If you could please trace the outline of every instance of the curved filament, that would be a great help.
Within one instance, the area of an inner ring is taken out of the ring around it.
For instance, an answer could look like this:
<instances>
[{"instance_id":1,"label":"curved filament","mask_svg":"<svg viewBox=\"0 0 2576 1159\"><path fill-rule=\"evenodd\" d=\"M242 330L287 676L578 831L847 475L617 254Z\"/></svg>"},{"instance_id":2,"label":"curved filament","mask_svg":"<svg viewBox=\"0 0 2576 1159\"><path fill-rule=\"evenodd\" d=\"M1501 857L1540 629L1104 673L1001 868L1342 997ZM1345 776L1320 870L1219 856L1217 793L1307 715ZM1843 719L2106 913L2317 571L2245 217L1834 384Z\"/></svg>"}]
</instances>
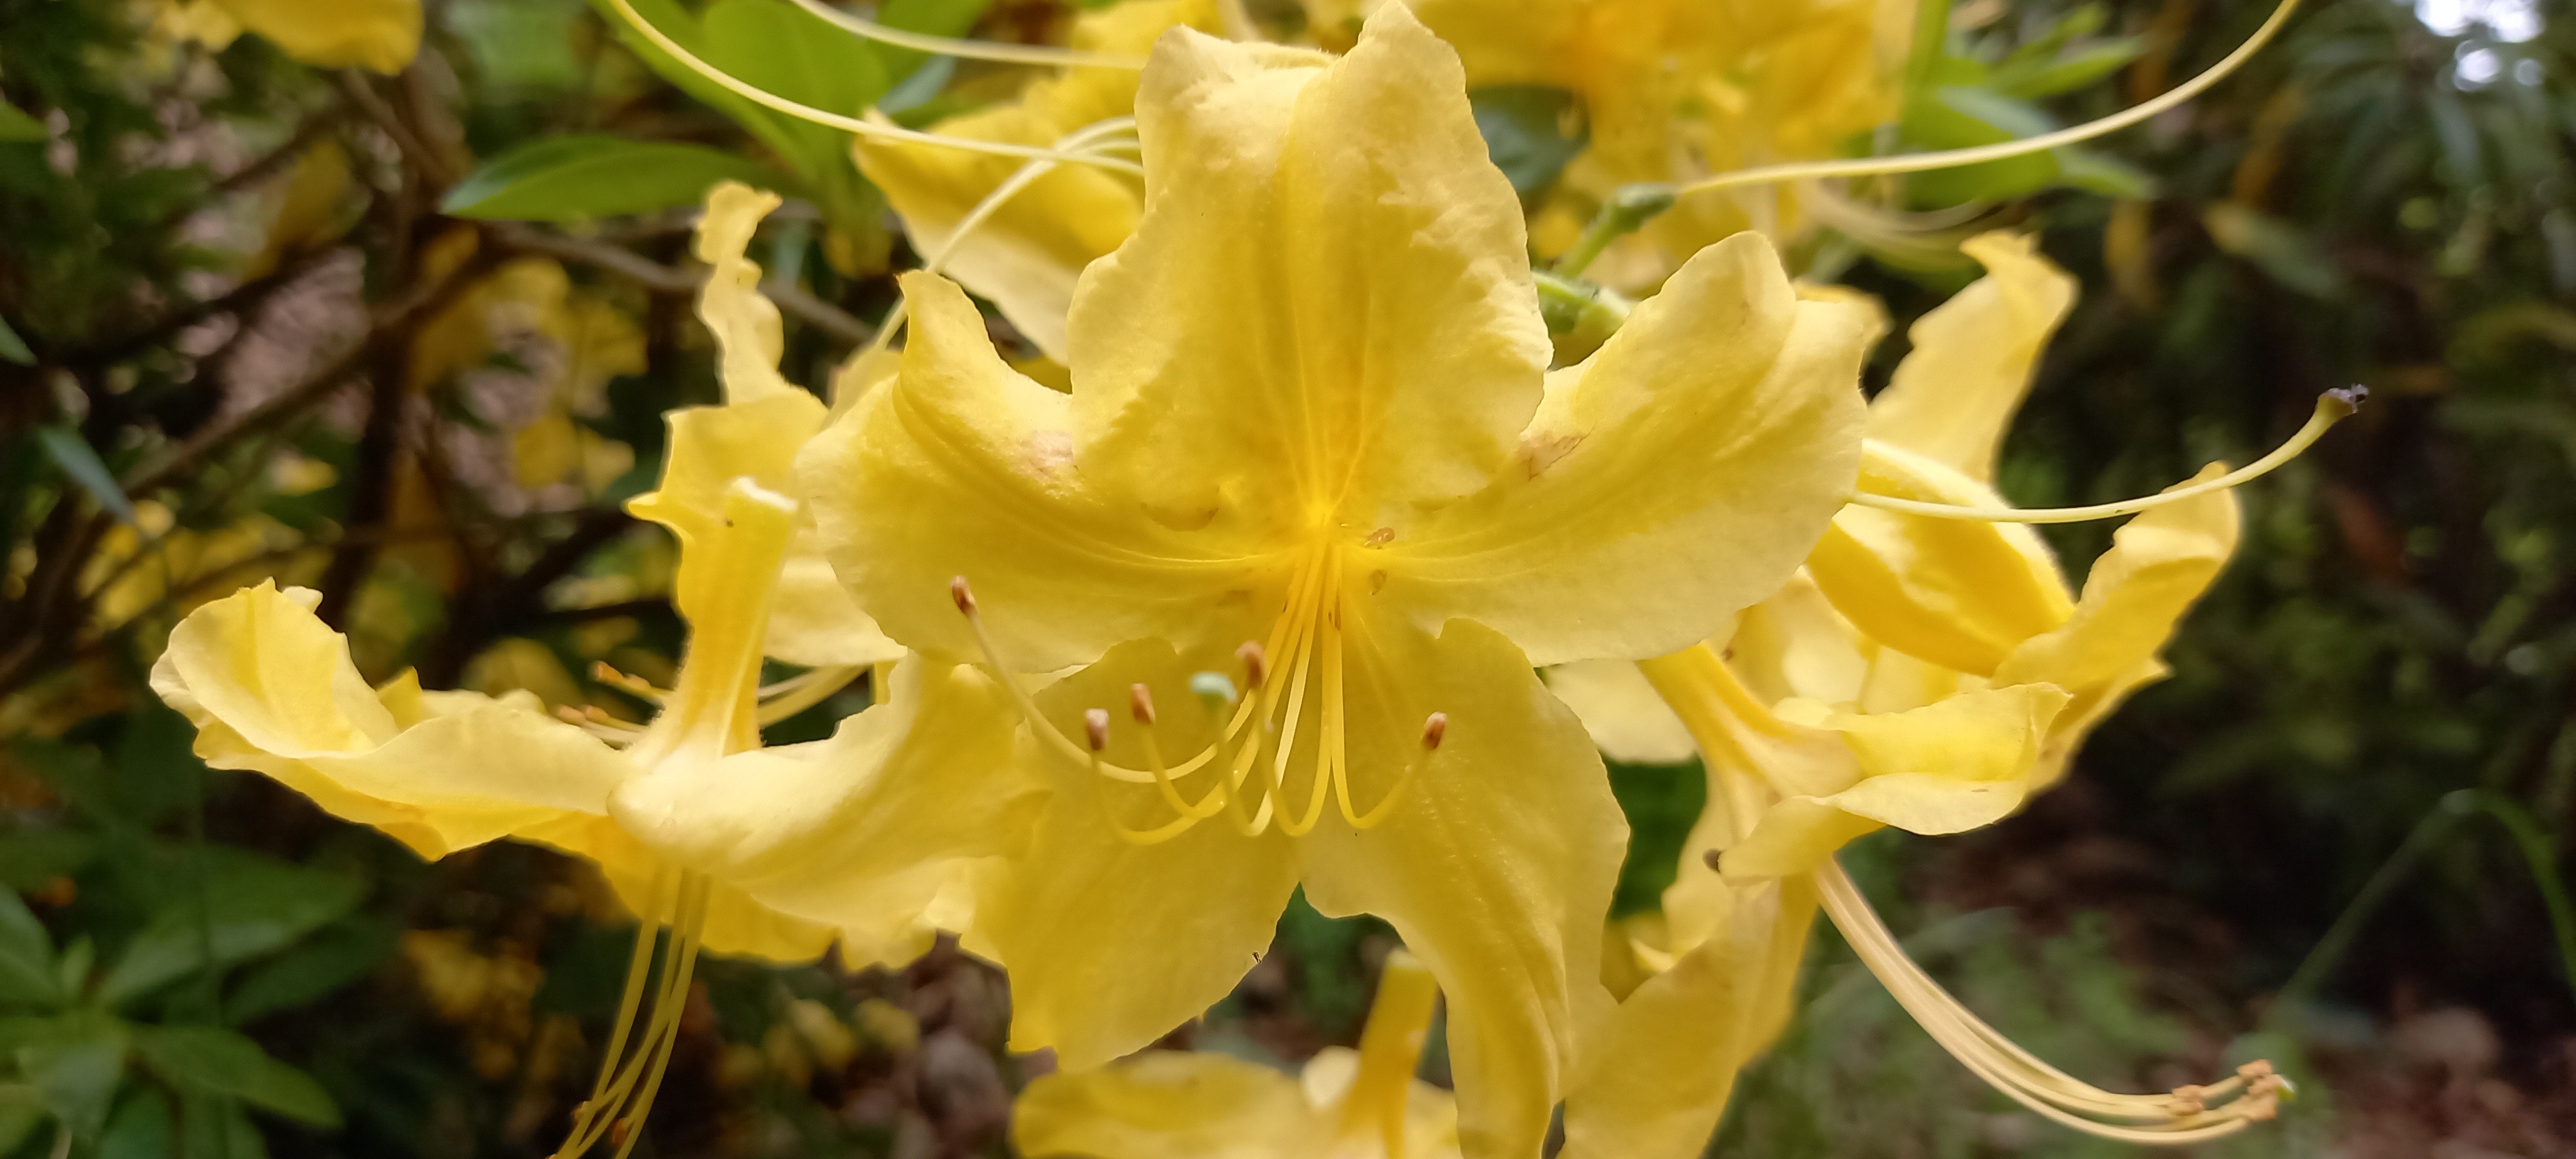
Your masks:
<instances>
[{"instance_id":1,"label":"curved filament","mask_svg":"<svg viewBox=\"0 0 2576 1159\"><path fill-rule=\"evenodd\" d=\"M754 86L704 61L642 17L629 0L607 0L625 22L652 44L684 67L732 93L770 109L804 120L866 137L900 143L1088 165L1142 176L1141 164L1099 155L929 133L816 108Z\"/></svg>"},{"instance_id":2,"label":"curved filament","mask_svg":"<svg viewBox=\"0 0 2576 1159\"><path fill-rule=\"evenodd\" d=\"M1093 52L1042 45L1029 45L946 37L888 27L814 0L793 0L801 9L863 38L927 54L1004 63L1072 67L1092 67L1137 71L1146 63L1142 57Z\"/></svg>"},{"instance_id":3,"label":"curved filament","mask_svg":"<svg viewBox=\"0 0 2576 1159\"><path fill-rule=\"evenodd\" d=\"M1941 519L2034 524L2074 523L2132 515L2234 487L2260 477L2295 459L2337 422L2354 413L2362 393L2356 388L2322 394L2309 420L2289 439L2259 460L2221 476L2143 497L2110 503L2064 508L2024 508L1951 505L1860 492L1847 497L1851 504L1896 512Z\"/></svg>"},{"instance_id":4,"label":"curved filament","mask_svg":"<svg viewBox=\"0 0 2576 1159\"><path fill-rule=\"evenodd\" d=\"M2145 121L2190 100L2237 69L2279 33L2297 7L2300 0L2280 0L2272 13L2243 44L2209 69L2181 85L2141 104L2094 121L2038 136L1967 148L1903 155L1779 164L1724 173L1681 184L1676 193L1687 194L1812 179L1899 174L1957 167L2011 158L2086 141Z\"/></svg>"}]
</instances>

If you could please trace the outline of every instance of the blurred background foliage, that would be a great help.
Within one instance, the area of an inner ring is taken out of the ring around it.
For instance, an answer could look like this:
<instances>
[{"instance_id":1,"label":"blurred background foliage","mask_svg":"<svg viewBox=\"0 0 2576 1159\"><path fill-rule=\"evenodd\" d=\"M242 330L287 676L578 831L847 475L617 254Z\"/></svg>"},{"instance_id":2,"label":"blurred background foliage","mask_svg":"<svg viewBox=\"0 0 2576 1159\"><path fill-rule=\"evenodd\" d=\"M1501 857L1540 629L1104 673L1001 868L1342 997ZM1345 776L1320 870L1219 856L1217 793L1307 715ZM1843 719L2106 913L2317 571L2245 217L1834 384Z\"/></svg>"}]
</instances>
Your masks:
<instances>
[{"instance_id":1,"label":"blurred background foliage","mask_svg":"<svg viewBox=\"0 0 2576 1159\"><path fill-rule=\"evenodd\" d=\"M658 471L664 409L716 398L709 343L689 315L688 206L723 176L790 195L755 252L789 321L788 377L816 387L893 300L889 271L918 264L836 134L774 115L688 77L578 0L448 0L430 5L424 52L398 75L308 66L254 35L218 49L184 39L183 4L0 0L0 879L0 1154L537 1156L557 1141L613 1007L630 927L601 888L549 853L498 845L429 866L252 775L208 773L145 683L164 634L187 607L263 577L315 586L368 673L642 712L589 674L595 662L666 680L677 643L667 542L619 511ZM2101 730L2070 781L2005 826L1938 843L1882 833L1847 858L1922 959L2002 1028L2091 1081L2143 1091L2195 1080L2240 1055L2286 1059L2305 1093L2282 1122L2218 1149L2232 1156L2576 1155L2576 1005L2548 912L2576 802L2576 61L2576 13L2534 0L2324 0L2246 70L2194 104L2087 147L1915 179L1879 192L1899 230L1818 236L1798 253L1810 273L1879 294L1901 325L1872 365L1873 386L1903 352L1902 325L1975 275L1945 244L1976 227L2025 228L2085 284L2004 453L2003 490L2026 506L2123 498L2276 442L2327 387L2365 383L2374 402L2303 461L2249 490L2246 546L2168 656L2175 671ZM1005 1054L1003 980L948 948L899 973L707 963L646 1148L671 1155L1000 1155L1011 1091L1049 1063ZM2150 98L2239 44L2268 6L2231 0L1932 0L1923 7L1901 117L1863 149L1938 148L2030 134ZM1825 931L1790 1036L1747 1076L1713 1153L1734 1156L2096 1155L2112 1150L2022 1116L1941 1055ZM798 101L920 124L1010 95L1018 74L850 41L779 0L638 3L706 58ZM1239 993L1174 1042L1288 1062L1354 1036L1390 933L1296 905ZM1480 125L1524 195L1542 198L1583 133L1572 93L1522 89L1476 93ZM1700 797L1695 769L1613 769L1638 834L1620 905L1650 909ZM1046 42L1074 15L1061 0L885 0L880 18L923 31ZM849 692L775 728L773 741L818 737L865 695ZM2109 527L2049 528L2071 566L2107 546ZM1254 6L1283 34L1297 12Z\"/></svg>"}]
</instances>

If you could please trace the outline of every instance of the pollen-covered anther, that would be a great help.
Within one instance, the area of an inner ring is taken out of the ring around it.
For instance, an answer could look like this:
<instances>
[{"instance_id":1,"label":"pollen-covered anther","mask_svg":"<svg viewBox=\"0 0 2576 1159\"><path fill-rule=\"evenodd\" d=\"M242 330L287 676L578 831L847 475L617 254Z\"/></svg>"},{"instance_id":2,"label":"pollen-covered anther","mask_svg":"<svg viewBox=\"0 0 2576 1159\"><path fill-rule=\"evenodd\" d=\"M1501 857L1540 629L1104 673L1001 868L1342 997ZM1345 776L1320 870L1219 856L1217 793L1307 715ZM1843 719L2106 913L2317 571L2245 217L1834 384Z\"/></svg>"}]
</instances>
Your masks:
<instances>
[{"instance_id":1,"label":"pollen-covered anther","mask_svg":"<svg viewBox=\"0 0 2576 1159\"><path fill-rule=\"evenodd\" d=\"M1236 657L1243 663L1246 673L1246 685L1250 688L1260 688L1265 684L1268 668L1266 651L1258 641L1247 640L1235 650Z\"/></svg>"},{"instance_id":2,"label":"pollen-covered anther","mask_svg":"<svg viewBox=\"0 0 2576 1159\"><path fill-rule=\"evenodd\" d=\"M1084 730L1087 743L1092 752L1097 753L1105 750L1108 741L1109 713L1105 708L1090 708L1083 713Z\"/></svg>"},{"instance_id":3,"label":"pollen-covered anther","mask_svg":"<svg viewBox=\"0 0 2576 1159\"><path fill-rule=\"evenodd\" d=\"M1448 727L1448 719L1445 712L1433 712L1426 719L1422 735L1422 743L1425 751L1437 750L1445 738Z\"/></svg>"},{"instance_id":4,"label":"pollen-covered anther","mask_svg":"<svg viewBox=\"0 0 2576 1159\"><path fill-rule=\"evenodd\" d=\"M949 592L952 602L962 614L971 617L976 613L977 605L966 577L960 575L952 578L949 584Z\"/></svg>"},{"instance_id":5,"label":"pollen-covered anther","mask_svg":"<svg viewBox=\"0 0 2576 1159\"><path fill-rule=\"evenodd\" d=\"M2187 1084L2174 1088L2170 1093L2173 1115L2180 1117L2198 1114L2206 1109L2207 1089L2197 1084Z\"/></svg>"},{"instance_id":6,"label":"pollen-covered anther","mask_svg":"<svg viewBox=\"0 0 2576 1159\"><path fill-rule=\"evenodd\" d=\"M1140 724L1150 726L1156 722L1156 714L1150 690L1143 682L1130 685L1130 715Z\"/></svg>"},{"instance_id":7,"label":"pollen-covered anther","mask_svg":"<svg viewBox=\"0 0 2576 1159\"><path fill-rule=\"evenodd\" d=\"M669 694L668 690L660 688L641 678L616 669L604 661L596 661L593 666L591 674L595 682L656 703Z\"/></svg>"}]
</instances>

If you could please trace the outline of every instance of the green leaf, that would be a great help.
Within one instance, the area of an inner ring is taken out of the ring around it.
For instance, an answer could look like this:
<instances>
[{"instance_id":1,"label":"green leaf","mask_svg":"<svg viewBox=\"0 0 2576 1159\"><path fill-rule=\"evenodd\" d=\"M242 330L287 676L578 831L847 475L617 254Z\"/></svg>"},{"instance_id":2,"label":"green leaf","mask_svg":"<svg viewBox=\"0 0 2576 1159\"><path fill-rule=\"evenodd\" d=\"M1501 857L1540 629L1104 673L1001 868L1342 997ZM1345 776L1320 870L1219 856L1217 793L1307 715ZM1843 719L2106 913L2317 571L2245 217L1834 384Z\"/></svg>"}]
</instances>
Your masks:
<instances>
[{"instance_id":1,"label":"green leaf","mask_svg":"<svg viewBox=\"0 0 2576 1159\"><path fill-rule=\"evenodd\" d=\"M1929 97L1907 105L1900 123L1900 135L1907 145L1928 150L1944 150L2005 142L2045 132L2053 127L2043 113L2027 104L1982 88L1953 85L1933 89ZM1937 207L2014 198L2045 188L2060 174L2060 161L2051 153L2039 152L2012 158L1908 175L1906 187L1908 201L1919 207Z\"/></svg>"},{"instance_id":2,"label":"green leaf","mask_svg":"<svg viewBox=\"0 0 2576 1159\"><path fill-rule=\"evenodd\" d=\"M1469 95L1477 128L1487 143L1491 160L1501 169L1524 200L1533 199L1552 185L1565 166L1587 145L1589 130L1578 98L1567 90L1535 85L1501 85L1472 90Z\"/></svg>"},{"instance_id":3,"label":"green leaf","mask_svg":"<svg viewBox=\"0 0 2576 1159\"><path fill-rule=\"evenodd\" d=\"M716 0L700 17L708 61L752 85L816 109L852 117L862 115L890 87L886 69L870 44L782 0ZM789 131L796 148L782 151L807 179L818 182L848 166L848 135L842 130L792 120Z\"/></svg>"},{"instance_id":4,"label":"green leaf","mask_svg":"<svg viewBox=\"0 0 2576 1159\"><path fill-rule=\"evenodd\" d=\"M2283 286L2319 299L2335 299L2344 287L2342 273L2332 258L2295 224L2247 209L2233 202L2213 202L2203 210L2203 224L2221 250L2252 263Z\"/></svg>"},{"instance_id":5,"label":"green leaf","mask_svg":"<svg viewBox=\"0 0 2576 1159\"><path fill-rule=\"evenodd\" d=\"M2142 38L2123 38L2088 45L2048 61L2021 68L2004 67L1994 70L1989 83L1999 93L2021 99L2037 99L2086 88L2135 60L2145 50Z\"/></svg>"},{"instance_id":6,"label":"green leaf","mask_svg":"<svg viewBox=\"0 0 2576 1159\"><path fill-rule=\"evenodd\" d=\"M90 493L102 508L114 514L121 521L130 525L136 522L135 510L110 471L84 439L71 429L60 426L36 427L35 434L39 443L66 475Z\"/></svg>"},{"instance_id":7,"label":"green leaf","mask_svg":"<svg viewBox=\"0 0 2576 1159\"><path fill-rule=\"evenodd\" d=\"M487 162L450 191L441 202L442 211L453 216L489 220L569 221L694 206L714 184L730 179L773 190L783 185L777 171L743 157L699 145L631 140L607 135L568 135L539 140Z\"/></svg>"},{"instance_id":8,"label":"green leaf","mask_svg":"<svg viewBox=\"0 0 2576 1159\"><path fill-rule=\"evenodd\" d=\"M342 1122L339 1110L317 1081L301 1070L274 1059L249 1038L234 1032L206 1026L139 1027L134 1046L146 1064L182 1091L227 1096L315 1127L332 1128Z\"/></svg>"},{"instance_id":9,"label":"green leaf","mask_svg":"<svg viewBox=\"0 0 2576 1159\"><path fill-rule=\"evenodd\" d=\"M35 356L24 340L4 319L0 319L0 359L20 365L34 365Z\"/></svg>"},{"instance_id":10,"label":"green leaf","mask_svg":"<svg viewBox=\"0 0 2576 1159\"><path fill-rule=\"evenodd\" d=\"M30 1086L12 1084L0 1087L0 1155L13 1154L48 1118L47 1107L39 1092Z\"/></svg>"},{"instance_id":11,"label":"green leaf","mask_svg":"<svg viewBox=\"0 0 2576 1159\"><path fill-rule=\"evenodd\" d=\"M888 27L946 37L963 37L969 32L988 6L990 0L886 0L878 9L878 22ZM954 57L938 57L879 43L871 46L883 63L889 78L904 78L906 84L918 76L924 67L944 61L953 65Z\"/></svg>"},{"instance_id":12,"label":"green leaf","mask_svg":"<svg viewBox=\"0 0 2576 1159\"><path fill-rule=\"evenodd\" d=\"M275 952L354 909L361 895L359 883L337 875L293 866L233 850L206 849L195 887L183 890L150 919L108 971L97 989L97 1001L110 1008L120 1007L159 988L208 968L228 965Z\"/></svg>"},{"instance_id":13,"label":"green leaf","mask_svg":"<svg viewBox=\"0 0 2576 1159\"><path fill-rule=\"evenodd\" d=\"M18 1047L15 1055L21 1071L37 1088L49 1109L83 1138L95 1138L104 1125L123 1073L123 1065L129 1043L127 1025L96 1011L78 1011L47 1023L29 1044Z\"/></svg>"},{"instance_id":14,"label":"green leaf","mask_svg":"<svg viewBox=\"0 0 2576 1159\"><path fill-rule=\"evenodd\" d=\"M609 0L588 0L593 8L618 36L621 43L661 77L703 103L723 113L784 158L801 150L794 122L736 94L680 63L677 59L638 33ZM633 10L653 27L688 52L713 65L699 21L675 0L628 0Z\"/></svg>"},{"instance_id":15,"label":"green leaf","mask_svg":"<svg viewBox=\"0 0 2576 1159\"><path fill-rule=\"evenodd\" d=\"M182 1139L176 1159L266 1159L269 1154L264 1137L245 1112L241 1100L224 1097L197 1095L183 1098L181 1102Z\"/></svg>"},{"instance_id":16,"label":"green leaf","mask_svg":"<svg viewBox=\"0 0 2576 1159\"><path fill-rule=\"evenodd\" d=\"M2149 198L2156 195L2158 185L2151 173L2115 156L2075 146L2064 146L2054 151L2061 162L2060 182L2067 186L2114 197L2129 198Z\"/></svg>"},{"instance_id":17,"label":"green leaf","mask_svg":"<svg viewBox=\"0 0 2576 1159\"><path fill-rule=\"evenodd\" d=\"M94 835L71 830L29 830L0 836L0 884L23 891L41 888L54 879L75 874L92 862L98 854L98 840Z\"/></svg>"},{"instance_id":18,"label":"green leaf","mask_svg":"<svg viewBox=\"0 0 2576 1159\"><path fill-rule=\"evenodd\" d=\"M392 923L365 914L325 928L303 944L249 973L224 1001L223 1013L235 1025L245 1024L269 1012L311 1003L367 975L393 954L399 940L399 928Z\"/></svg>"},{"instance_id":19,"label":"green leaf","mask_svg":"<svg viewBox=\"0 0 2576 1159\"><path fill-rule=\"evenodd\" d=\"M0 1006L30 1007L55 1010L66 1001L55 974L53 946L48 933L14 890L0 890Z\"/></svg>"},{"instance_id":20,"label":"green leaf","mask_svg":"<svg viewBox=\"0 0 2576 1159\"><path fill-rule=\"evenodd\" d=\"M128 1090L108 1124L98 1146L98 1159L164 1159L174 1153L174 1118L169 1099L158 1090L146 1085L139 1085Z\"/></svg>"},{"instance_id":21,"label":"green leaf","mask_svg":"<svg viewBox=\"0 0 2576 1159\"><path fill-rule=\"evenodd\" d=\"M46 140L49 135L45 124L37 118L11 105L0 103L0 143L13 142L38 142Z\"/></svg>"}]
</instances>

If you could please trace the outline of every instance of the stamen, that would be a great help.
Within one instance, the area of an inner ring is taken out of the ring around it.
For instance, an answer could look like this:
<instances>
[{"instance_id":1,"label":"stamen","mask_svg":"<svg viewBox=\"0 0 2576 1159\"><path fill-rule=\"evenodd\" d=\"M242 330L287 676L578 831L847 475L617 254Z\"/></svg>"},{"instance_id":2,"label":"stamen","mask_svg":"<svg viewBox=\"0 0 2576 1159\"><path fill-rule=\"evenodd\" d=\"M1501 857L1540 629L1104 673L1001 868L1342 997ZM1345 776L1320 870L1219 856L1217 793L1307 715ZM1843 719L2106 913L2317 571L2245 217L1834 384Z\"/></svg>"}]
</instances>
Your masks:
<instances>
[{"instance_id":1,"label":"stamen","mask_svg":"<svg viewBox=\"0 0 2576 1159\"><path fill-rule=\"evenodd\" d=\"M1091 67L1138 71L1144 66L1144 58L1039 45L1028 45L935 36L885 26L812 0L794 0L800 8L861 37L928 54L1005 63L1073 67Z\"/></svg>"},{"instance_id":2,"label":"stamen","mask_svg":"<svg viewBox=\"0 0 2576 1159\"><path fill-rule=\"evenodd\" d=\"M654 912L643 914L618 1013L591 1097L576 1108L573 1127L554 1159L576 1159L605 1137L623 1158L641 1135L634 1129L647 1115L671 1056L701 940L711 882L700 874L681 872L670 903L655 902ZM649 1015L641 1035L632 1034L653 966L657 941L662 946ZM650 896L664 898L667 870L652 885ZM671 929L667 940L660 936L666 924ZM634 1051L627 1053L631 1035Z\"/></svg>"},{"instance_id":3,"label":"stamen","mask_svg":"<svg viewBox=\"0 0 2576 1159\"><path fill-rule=\"evenodd\" d=\"M1096 770L1111 779L1139 784L1155 781L1154 774L1103 761L1068 738L1049 721L1016 677L1016 670L1003 661L980 619L976 602L965 576L953 577L948 588L953 602L966 619L986 665L1009 694L1033 733L1073 760L1091 763ZM1190 775L1216 757L1220 746L1213 744L1169 771L1174 778ZM1231 736L1245 724L1250 712L1249 704L1225 727L1224 736Z\"/></svg>"},{"instance_id":4,"label":"stamen","mask_svg":"<svg viewBox=\"0 0 2576 1159\"><path fill-rule=\"evenodd\" d=\"M1267 658L1262 646L1256 641L1247 640L1236 650L1235 655L1243 662L1246 672L1246 683L1248 687L1259 688L1266 684Z\"/></svg>"},{"instance_id":5,"label":"stamen","mask_svg":"<svg viewBox=\"0 0 2576 1159\"><path fill-rule=\"evenodd\" d=\"M748 83L707 63L642 17L630 0L607 0L628 25L680 65L735 94L775 111L861 136L911 144L1088 165L1142 176L1142 166L1134 162L1091 154L924 132L836 113L799 103Z\"/></svg>"},{"instance_id":6,"label":"stamen","mask_svg":"<svg viewBox=\"0 0 2576 1159\"><path fill-rule=\"evenodd\" d=\"M1140 735L1156 785L1167 805L1183 818L1193 823L1211 815L1225 806L1222 797L1226 789L1222 778L1196 803L1186 801L1180 794L1165 764L1154 729L1156 717L1150 691L1145 684L1137 683L1130 687L1130 714L1142 728Z\"/></svg>"},{"instance_id":7,"label":"stamen","mask_svg":"<svg viewBox=\"0 0 2576 1159\"><path fill-rule=\"evenodd\" d=\"M595 707L556 706L552 711L557 718L577 726L587 733L614 746L621 747L634 743L646 733L644 727L615 719Z\"/></svg>"},{"instance_id":8,"label":"stamen","mask_svg":"<svg viewBox=\"0 0 2576 1159\"><path fill-rule=\"evenodd\" d=\"M668 690L660 688L641 678L616 669L604 661L594 662L592 673L594 681L658 705L668 694Z\"/></svg>"},{"instance_id":9,"label":"stamen","mask_svg":"<svg viewBox=\"0 0 2576 1159\"><path fill-rule=\"evenodd\" d=\"M2151 496L2090 506L2029 509L1941 504L1862 492L1848 496L1848 502L1858 506L1941 519L2034 524L2071 523L2128 516L2235 487L2269 473L2299 456L2338 421L2353 414L2367 395L2367 389L2357 386L2322 393L2309 420L2286 442L2257 461L2220 477L2182 486Z\"/></svg>"},{"instance_id":10,"label":"stamen","mask_svg":"<svg viewBox=\"0 0 2576 1159\"><path fill-rule=\"evenodd\" d=\"M1802 180L1896 174L1957 167L2026 155L2088 140L2146 121L2191 99L2235 71L2281 31L2300 0L2280 0L2271 15L2241 46L2203 73L2149 101L2092 122L2041 135L1981 146L1916 154L1771 165L1725 173L1682 184L1676 192L1687 194Z\"/></svg>"},{"instance_id":11,"label":"stamen","mask_svg":"<svg viewBox=\"0 0 2576 1159\"><path fill-rule=\"evenodd\" d=\"M866 669L862 666L823 666L758 689L757 723L766 725L787 719L827 699L849 685Z\"/></svg>"},{"instance_id":12,"label":"stamen","mask_svg":"<svg viewBox=\"0 0 2576 1159\"><path fill-rule=\"evenodd\" d=\"M1131 716L1141 725L1150 727L1156 723L1156 718L1149 688L1144 683L1134 683L1130 689L1130 702Z\"/></svg>"},{"instance_id":13,"label":"stamen","mask_svg":"<svg viewBox=\"0 0 2576 1159\"><path fill-rule=\"evenodd\" d=\"M2030 1054L1964 1008L1908 957L1837 863L1829 861L1814 874L1825 910L1862 960L1924 1029L1959 1061L1999 1091L2046 1118L2099 1137L2142 1144L2183 1145L2224 1137L2276 1114L2278 1102L2294 1092L2264 1061L2245 1065L2232 1078L2206 1086L2179 1088L2165 1095L2121 1095L2090 1086Z\"/></svg>"},{"instance_id":14,"label":"stamen","mask_svg":"<svg viewBox=\"0 0 2576 1159\"><path fill-rule=\"evenodd\" d=\"M1422 736L1423 746L1426 752L1434 751L1439 747L1445 737L1449 720L1444 712L1433 712L1426 720Z\"/></svg>"},{"instance_id":15,"label":"stamen","mask_svg":"<svg viewBox=\"0 0 2576 1159\"><path fill-rule=\"evenodd\" d=\"M1086 739L1090 750L1095 753L1105 750L1108 738L1109 717L1106 709L1094 708L1085 711L1084 720Z\"/></svg>"}]
</instances>

